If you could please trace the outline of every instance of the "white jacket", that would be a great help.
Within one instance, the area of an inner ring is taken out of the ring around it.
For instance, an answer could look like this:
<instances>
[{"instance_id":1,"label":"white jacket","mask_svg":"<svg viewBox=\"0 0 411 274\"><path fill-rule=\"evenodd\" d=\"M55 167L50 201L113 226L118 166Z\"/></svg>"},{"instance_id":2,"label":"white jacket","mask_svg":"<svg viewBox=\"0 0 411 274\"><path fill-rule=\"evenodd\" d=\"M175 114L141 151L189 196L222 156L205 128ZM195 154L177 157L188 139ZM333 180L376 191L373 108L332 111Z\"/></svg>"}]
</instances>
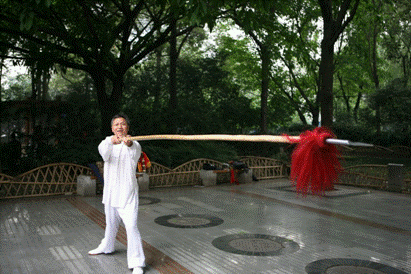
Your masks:
<instances>
[{"instance_id":1,"label":"white jacket","mask_svg":"<svg viewBox=\"0 0 411 274\"><path fill-rule=\"evenodd\" d=\"M129 147L123 143L114 145L111 141L112 136L108 136L98 145L98 150L104 161L104 181L103 198L102 202L111 206L114 207L124 208L126 204L130 203L134 198L138 198L138 185L136 177L137 162L141 154L141 146L137 141L133 141L133 145Z\"/></svg>"}]
</instances>

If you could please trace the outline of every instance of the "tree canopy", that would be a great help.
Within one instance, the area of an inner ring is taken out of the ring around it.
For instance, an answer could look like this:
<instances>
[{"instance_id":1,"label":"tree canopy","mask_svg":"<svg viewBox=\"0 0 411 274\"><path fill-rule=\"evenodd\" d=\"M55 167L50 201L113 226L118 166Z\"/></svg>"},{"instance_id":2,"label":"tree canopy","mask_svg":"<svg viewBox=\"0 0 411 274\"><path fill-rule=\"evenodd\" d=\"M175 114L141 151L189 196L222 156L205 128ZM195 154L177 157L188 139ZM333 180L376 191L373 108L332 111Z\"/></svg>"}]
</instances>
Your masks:
<instances>
[{"instance_id":1,"label":"tree canopy","mask_svg":"<svg viewBox=\"0 0 411 274\"><path fill-rule=\"evenodd\" d=\"M86 71L93 80L102 116L103 125L108 133L109 119L119 111L124 87L124 76L129 69L145 58L157 48L170 40L172 35L177 36L182 35L193 29L196 25L189 22L187 15L192 13L192 8L179 1L118 1L114 0L96 1L22 1L19 5L6 1L1 2L0 31L13 39L4 39L0 41L1 47L10 49L10 55L5 56L28 61L33 60L58 64L66 68L71 68ZM183 27L173 34L170 24L172 20L180 22Z\"/></svg>"},{"instance_id":2,"label":"tree canopy","mask_svg":"<svg viewBox=\"0 0 411 274\"><path fill-rule=\"evenodd\" d=\"M77 128L72 135L68 130L61 130L54 135L79 140L87 136L110 133L110 119L116 112L125 111L132 117L134 133L150 134L161 133L266 133L299 132L306 127L324 125L339 130L344 126L357 131L361 129L378 136L388 133L396 134L400 143L410 131L407 113L410 69L410 3L405 0L350 0L236 1L126 0L76 1L29 0L25 1L0 1L0 55L4 69L6 60L27 67L28 74L9 78L2 69L0 98L2 108L9 108L7 114L18 115L28 110L18 112L9 102L29 98L40 101L63 100L65 112L76 117L70 121L64 117L58 121L60 126ZM90 123L81 124L82 112L92 118ZM357 134L354 138L369 138L364 134ZM232 29L242 35L233 36Z\"/></svg>"}]
</instances>

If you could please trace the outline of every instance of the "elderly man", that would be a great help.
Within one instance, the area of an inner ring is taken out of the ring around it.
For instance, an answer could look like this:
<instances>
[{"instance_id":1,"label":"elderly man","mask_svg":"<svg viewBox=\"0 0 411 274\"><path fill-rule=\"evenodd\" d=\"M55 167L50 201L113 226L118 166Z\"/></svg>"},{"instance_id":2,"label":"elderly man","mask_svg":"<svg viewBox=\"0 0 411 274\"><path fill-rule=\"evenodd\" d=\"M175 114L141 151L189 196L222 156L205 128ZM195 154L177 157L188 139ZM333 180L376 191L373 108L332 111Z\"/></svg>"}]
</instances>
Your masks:
<instances>
[{"instance_id":1,"label":"elderly man","mask_svg":"<svg viewBox=\"0 0 411 274\"><path fill-rule=\"evenodd\" d=\"M106 220L106 224L105 235L99 246L95 249L88 252L91 255L106 254L114 252L116 236L120 223L120 218L125 226L127 234L127 254L128 268L133 269L133 273L143 273L143 267L145 267L145 258L143 250L141 237L137 226L138 208L138 186L136 176L136 171L137 163L141 153L141 145L136 141L127 140L129 127L129 123L128 119L125 115L119 114L113 117L111 121L113 136L106 137L98 146L98 150L104 161L104 179L103 202L105 210Z\"/></svg>"}]
</instances>

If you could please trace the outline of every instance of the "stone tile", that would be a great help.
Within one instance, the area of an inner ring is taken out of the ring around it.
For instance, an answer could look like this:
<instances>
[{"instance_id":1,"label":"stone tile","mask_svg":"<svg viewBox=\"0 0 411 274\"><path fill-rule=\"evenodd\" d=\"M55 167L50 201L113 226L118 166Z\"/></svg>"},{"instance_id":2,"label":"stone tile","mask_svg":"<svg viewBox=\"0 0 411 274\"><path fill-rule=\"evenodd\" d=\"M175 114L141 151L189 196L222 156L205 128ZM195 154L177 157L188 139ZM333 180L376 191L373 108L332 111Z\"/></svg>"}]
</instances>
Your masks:
<instances>
[{"instance_id":1,"label":"stone tile","mask_svg":"<svg viewBox=\"0 0 411 274\"><path fill-rule=\"evenodd\" d=\"M392 193L338 186L339 190L332 198L312 196L302 197L293 192L281 189L290 185L287 179L236 185L223 185L205 188L176 188L151 190L142 193L139 215L139 225L149 266L145 274L170 273L228 274L259 273L305 274L336 262L347 262L345 266L328 270L336 273L357 267L359 271L373 271L364 267L372 266L382 273L411 273L411 246L409 242L411 234L411 196ZM0 200L0 273L131 273L126 263L126 239L124 229L119 232L115 253L111 255L89 256L86 252L98 245L104 233L104 212L100 197L59 196L32 199ZM215 247L212 243L217 238L230 239L224 243L232 247L224 250ZM235 241L240 235L266 235L261 238L247 242ZM166 226L155 222L158 217L179 224L179 226ZM280 252L286 243L294 243L300 247L288 252ZM202 225L214 219L223 221L214 226ZM252 252L229 252L238 249L244 249ZM270 252L257 253L265 249Z\"/></svg>"}]
</instances>

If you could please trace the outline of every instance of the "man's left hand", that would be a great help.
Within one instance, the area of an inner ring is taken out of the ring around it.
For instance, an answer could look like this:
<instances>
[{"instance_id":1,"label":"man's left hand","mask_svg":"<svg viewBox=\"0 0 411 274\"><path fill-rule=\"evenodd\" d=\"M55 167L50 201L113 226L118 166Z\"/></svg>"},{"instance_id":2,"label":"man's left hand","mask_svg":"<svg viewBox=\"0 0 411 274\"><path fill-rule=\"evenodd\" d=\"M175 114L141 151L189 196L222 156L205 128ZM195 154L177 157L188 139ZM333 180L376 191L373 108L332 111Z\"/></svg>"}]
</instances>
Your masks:
<instances>
[{"instance_id":1,"label":"man's left hand","mask_svg":"<svg viewBox=\"0 0 411 274\"><path fill-rule=\"evenodd\" d=\"M123 142L129 147L130 147L134 144L133 143L130 139L127 138L132 136L128 135L124 137L123 138Z\"/></svg>"}]
</instances>

